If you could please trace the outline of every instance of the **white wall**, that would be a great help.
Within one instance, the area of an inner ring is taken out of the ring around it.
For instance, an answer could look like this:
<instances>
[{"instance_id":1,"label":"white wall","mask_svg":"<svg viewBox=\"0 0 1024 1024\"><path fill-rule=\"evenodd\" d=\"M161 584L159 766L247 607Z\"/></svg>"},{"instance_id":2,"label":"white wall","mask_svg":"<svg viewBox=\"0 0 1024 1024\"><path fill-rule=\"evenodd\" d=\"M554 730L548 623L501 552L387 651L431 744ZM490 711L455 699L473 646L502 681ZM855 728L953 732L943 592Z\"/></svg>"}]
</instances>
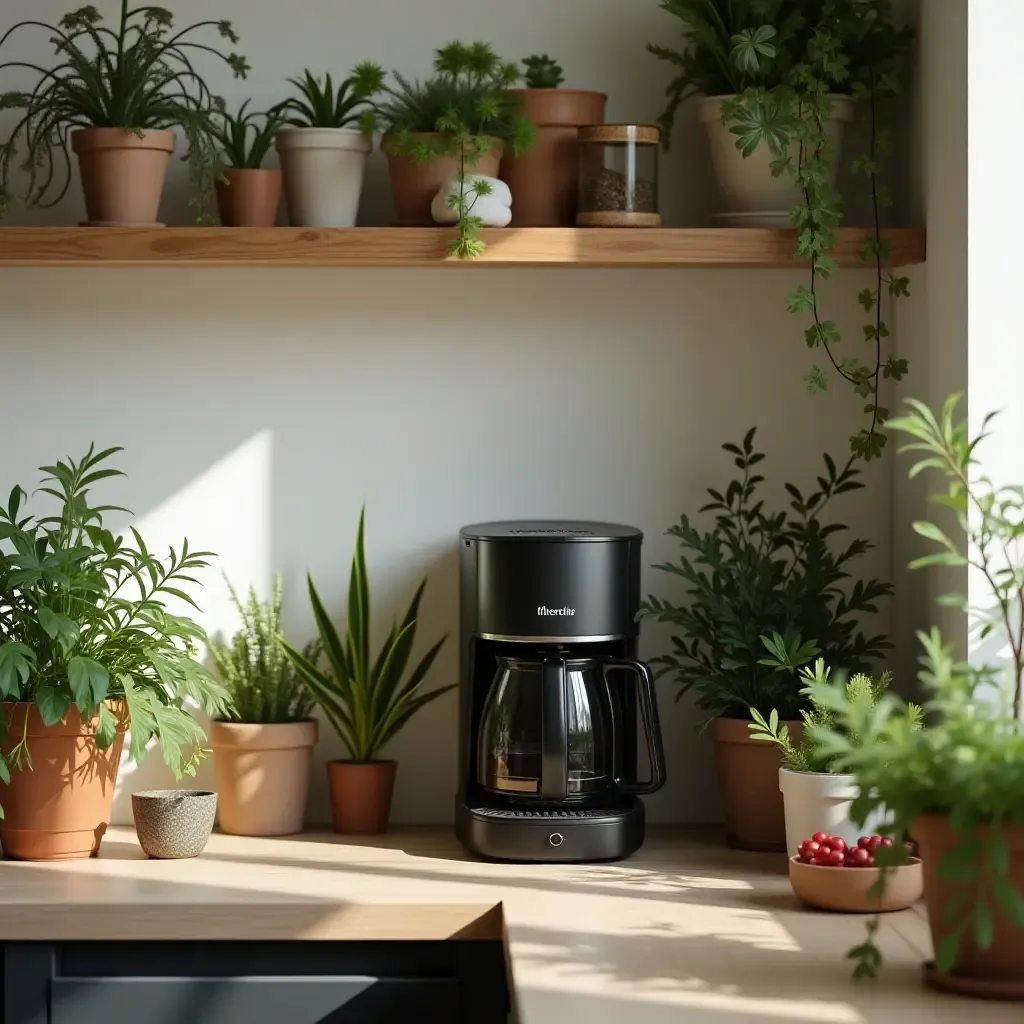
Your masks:
<instances>
[{"instance_id":1,"label":"white wall","mask_svg":"<svg viewBox=\"0 0 1024 1024\"><path fill-rule=\"evenodd\" d=\"M31 482L35 466L89 442L123 443L129 480L109 495L134 509L149 539L166 543L181 536L222 553L219 564L237 584L266 586L275 567L286 576L288 625L298 641L312 628L300 584L308 566L332 609L341 614L358 506L368 503L368 554L378 622L405 604L418 578L429 572L423 639L456 629L455 537L461 524L500 516L581 516L627 521L646 531L646 562L673 557L676 550L661 534L683 511L693 513L732 467L717 447L758 423L776 497L783 481L812 482L823 450L843 456L861 404L844 390L811 400L799 382L808 362L799 322L784 311L784 295L799 279L787 271L549 271L209 270L8 270L0 274L0 393L7 433L0 449L0 486ZM658 114L667 70L642 52L645 40L673 37L673 23L655 7L622 0L448 1L444 8L405 0L343 6L298 0L287 9L230 0L214 10L234 18L255 71L249 84L218 83L235 99L274 100L280 80L304 65L344 68L367 56L423 75L433 46L455 37L489 37L510 57L542 49L562 58L573 85L602 87L612 96L610 117L649 120ZM455 783L456 701L450 696L428 709L393 745L401 764L395 810L398 821L447 821ZM695 714L665 684L661 691L670 783L651 803L656 820L702 821L719 816L708 741L694 737ZM682 131L662 183L671 223L705 223L713 208L699 136L691 125ZM848 496L836 513L879 545L860 569L885 576L890 568L890 465L872 465L869 490ZM855 295L869 280L862 272L846 272L825 294L850 332L860 330ZM202 601L211 630L233 625L222 586L213 571ZM130 787L167 783L157 757L124 779L118 809L123 818ZM13 0L4 13L52 17L65 10L56 0ZM323 822L327 810L322 771L316 771L310 818ZM437 684L455 679L454 636L433 674ZM183 21L208 13L209 4L189 0L172 5ZM388 185L379 166L373 171L367 220ZM665 637L648 629L643 654L658 653ZM320 760L342 753L332 736L317 749ZM667 592L663 575L647 572L644 586ZM77 199L55 216L65 222L78 217Z\"/></svg>"}]
</instances>

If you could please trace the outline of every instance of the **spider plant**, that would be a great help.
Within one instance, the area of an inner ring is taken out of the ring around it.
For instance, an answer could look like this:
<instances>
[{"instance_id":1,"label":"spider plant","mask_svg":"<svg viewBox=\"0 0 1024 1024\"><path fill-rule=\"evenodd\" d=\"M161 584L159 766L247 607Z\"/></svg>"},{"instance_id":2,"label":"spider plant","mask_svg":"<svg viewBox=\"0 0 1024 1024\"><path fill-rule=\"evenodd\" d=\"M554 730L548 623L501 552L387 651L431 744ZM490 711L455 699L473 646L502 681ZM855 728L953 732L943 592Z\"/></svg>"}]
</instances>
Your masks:
<instances>
[{"instance_id":1,"label":"spider plant","mask_svg":"<svg viewBox=\"0 0 1024 1024\"><path fill-rule=\"evenodd\" d=\"M247 100L239 108L236 115L221 109L211 122L210 134L220 148L222 165L230 168L254 170L260 169L273 143L275 133L284 121L280 108L275 107L264 113L246 111L251 101Z\"/></svg>"},{"instance_id":2,"label":"spider plant","mask_svg":"<svg viewBox=\"0 0 1024 1024\"><path fill-rule=\"evenodd\" d=\"M322 672L306 655L282 641L286 653L357 764L377 762L381 750L418 710L452 688L455 684L421 692L421 686L446 638L442 637L423 656L406 678L406 670L416 635L419 606L427 581L421 583L401 624L394 623L375 659L370 658L370 593L365 557L365 509L360 517L349 587L346 634L344 642L330 619L310 576L308 583L309 596L328 669Z\"/></svg>"},{"instance_id":3,"label":"spider plant","mask_svg":"<svg viewBox=\"0 0 1024 1024\"><path fill-rule=\"evenodd\" d=\"M348 77L335 88L329 72L322 81L306 70L303 77L287 80L298 90L299 96L290 98L278 107L290 125L301 127L328 128L342 128L354 125L365 131L372 130L375 121L369 101L383 88L385 75L384 69L370 61L357 64Z\"/></svg>"},{"instance_id":4,"label":"spider plant","mask_svg":"<svg viewBox=\"0 0 1024 1024\"><path fill-rule=\"evenodd\" d=\"M195 204L203 217L203 204L216 172L216 151L208 130L218 101L192 63L198 53L211 55L227 64L237 78L245 78L250 67L244 57L196 40L202 32L213 32L234 44L239 41L229 21L205 20L175 31L173 15L164 7L152 6L129 7L128 0L122 0L116 28L106 26L98 9L91 4L63 16L56 26L32 19L17 23L0 38L0 48L22 30L38 30L47 34L54 47L56 63L51 69L19 58L0 63L0 72L14 68L33 72L40 77L31 89L0 94L0 110L13 109L22 112L0 150L0 217L16 195L11 182L15 172L24 172L27 180L16 196L29 205L52 207L66 195L70 182L69 132L94 127L120 128L139 136L147 129L183 128Z\"/></svg>"}]
</instances>

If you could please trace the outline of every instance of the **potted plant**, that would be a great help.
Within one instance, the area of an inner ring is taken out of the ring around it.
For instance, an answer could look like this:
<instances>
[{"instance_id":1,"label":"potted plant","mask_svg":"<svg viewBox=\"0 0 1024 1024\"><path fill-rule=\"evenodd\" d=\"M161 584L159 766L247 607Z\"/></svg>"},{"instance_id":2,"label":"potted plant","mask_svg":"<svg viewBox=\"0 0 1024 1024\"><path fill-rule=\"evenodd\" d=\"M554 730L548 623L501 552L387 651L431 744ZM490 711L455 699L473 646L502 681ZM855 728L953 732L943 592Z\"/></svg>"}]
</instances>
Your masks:
<instances>
[{"instance_id":1,"label":"potted plant","mask_svg":"<svg viewBox=\"0 0 1024 1024\"><path fill-rule=\"evenodd\" d=\"M275 135L283 120L280 110L274 109L266 113L246 112L250 101L245 101L234 115L222 109L213 119L210 132L221 149L220 166L216 181L217 207L222 225L233 227L270 227L276 223L282 184L281 170L263 168L263 163L273 143Z\"/></svg>"},{"instance_id":2,"label":"potted plant","mask_svg":"<svg viewBox=\"0 0 1024 1024\"><path fill-rule=\"evenodd\" d=\"M306 808L311 757L317 738L317 722L312 716L316 703L281 646L282 581L277 576L270 602L261 603L252 587L244 606L230 583L230 595L242 622L229 644L218 638L210 646L217 672L232 699L232 716L212 722L210 735L219 797L220 828L229 834L253 836L288 835L302 831ZM303 652L303 658L315 666L319 655L319 644L311 643Z\"/></svg>"},{"instance_id":3,"label":"potted plant","mask_svg":"<svg viewBox=\"0 0 1024 1024\"><path fill-rule=\"evenodd\" d=\"M195 658L197 645L206 639L201 628L188 617L166 610L167 597L195 605L184 589L207 564L208 552L192 552L186 542L162 559L152 555L138 531L131 527L132 541L115 535L103 525L103 515L113 507L92 505L89 495L94 484L120 474L107 463L118 447L97 452L92 445L84 457L45 466L40 490L59 502L53 513L40 518L23 510L26 492L16 485L0 515L0 745L0 843L6 856L19 859L68 859L95 855L107 826L126 728L130 732L129 757L139 763L154 737L159 743L166 763L177 778L193 773L203 754L204 733L182 705L187 698L212 715L225 714L229 706L228 694Z\"/></svg>"},{"instance_id":4,"label":"potted plant","mask_svg":"<svg viewBox=\"0 0 1024 1024\"><path fill-rule=\"evenodd\" d=\"M958 396L952 396L937 416L923 403L911 400L909 412L888 425L913 439L904 449L916 453L911 475L939 470L947 486L931 500L950 510L967 547L931 520L914 523L916 532L936 545L936 550L911 563L911 567L948 566L969 570L986 593L967 599L949 594L941 602L961 609L970 620L972 636L985 643L972 665L955 660L938 629L918 634L923 649L921 679L928 726L920 730L909 729L902 701L888 695L876 709L836 691L830 703L840 729L815 729L815 739L842 770L854 773L861 792L852 810L861 820L883 805L892 816L891 834L913 834L924 864L926 901L936 960L926 967L926 979L935 986L962 994L1024 999L1024 727L1024 549L1024 487L995 485L978 466L978 447L988 435L989 416L978 435L970 437L966 424L955 419ZM881 961L872 923L867 941L852 951L858 974L875 974Z\"/></svg>"},{"instance_id":5,"label":"potted plant","mask_svg":"<svg viewBox=\"0 0 1024 1024\"><path fill-rule=\"evenodd\" d=\"M783 764L779 771L779 788L783 796L787 853L792 856L799 854L802 841L818 833L837 836L851 846L856 844L863 828L872 834L884 821L884 810L878 807L859 827L852 819L851 808L858 791L854 775L837 771L835 756L820 751L814 738L816 729L834 727L834 715L826 698L831 671L819 657L812 668L803 665L799 673L810 709L799 712L803 728L802 738L794 740L774 708L767 719L755 708L751 708L752 721L748 726L753 738L771 743L781 752ZM877 680L864 673L854 673L844 685L847 699L874 708L891 683L891 672L884 671ZM777 635L761 638L770 655L763 663L792 671L784 639ZM908 704L905 711L914 727L920 724L923 712L916 704Z\"/></svg>"},{"instance_id":6,"label":"potted plant","mask_svg":"<svg viewBox=\"0 0 1024 1024\"><path fill-rule=\"evenodd\" d=\"M892 199L879 180L880 163L891 142L884 119L891 99L899 94L913 29L895 24L890 0L663 0L661 7L683 21L686 45L681 51L651 44L647 49L679 70L667 89L668 103L660 121L667 146L679 103L697 94L699 118L708 128L713 164L726 210L716 215L720 223L733 226L792 226L797 229L796 257L810 263L810 280L787 295L787 309L810 320L802 338L810 348L824 350L828 363L812 365L804 380L810 393L824 392L833 371L866 400L867 425L851 437L851 451L867 461L880 455L886 439L880 429L886 415L877 398L882 379L900 380L907 372L907 361L884 351L889 331L882 314L883 299L909 295L909 279L886 268L890 247L881 230L881 218ZM858 299L871 317L863 336L875 349L868 362L835 351L841 335L836 322L823 314L818 283L833 276L839 268L831 255L844 206L835 185L843 127L852 117L855 102L864 105L870 126L867 150L850 161L855 175L866 181L872 210L871 232L860 254L873 271L874 285L861 291Z\"/></svg>"},{"instance_id":7,"label":"potted plant","mask_svg":"<svg viewBox=\"0 0 1024 1024\"><path fill-rule=\"evenodd\" d=\"M341 834L376 834L387 830L397 762L379 758L386 745L417 711L452 688L454 684L423 692L421 687L446 637L433 644L407 676L406 670L415 639L420 602L427 582L423 579L401 624L394 623L376 657L371 659L369 583L365 557L365 509L360 517L350 579L344 642L329 617L310 577L308 581L309 596L327 666L323 671L306 655L284 642L284 650L350 754L350 758L327 763L334 829Z\"/></svg>"},{"instance_id":8,"label":"potted plant","mask_svg":"<svg viewBox=\"0 0 1024 1024\"><path fill-rule=\"evenodd\" d=\"M329 73L322 82L307 70L303 78L288 80L300 94L285 101L278 109L288 121L276 134L276 146L282 166L287 207L291 224L298 226L329 227L353 227L356 223L367 155L372 151L372 98L381 89L384 79L384 70L371 62L362 62L335 88Z\"/></svg>"},{"instance_id":9,"label":"potted plant","mask_svg":"<svg viewBox=\"0 0 1024 1024\"><path fill-rule=\"evenodd\" d=\"M785 485L791 499L789 510L768 511L757 490L764 479L758 468L765 456L754 448L755 429L750 429L741 445L723 444L740 472L724 491L708 489L712 500L700 510L714 513L714 528L703 533L685 516L667 533L679 539L684 551L678 561L656 567L684 580L689 601L683 606L652 596L643 604L641 614L677 627L670 652L652 660L660 676L673 675L679 686L678 698L694 692L698 708L707 715L714 744L730 844L749 849L785 849L784 812L777 778L782 759L777 748L755 741L748 728L752 708L767 718L774 710L797 742L801 731L800 713L811 708L789 668L781 668L767 660L761 636L779 634L787 648L787 666L802 667L818 655L845 671L860 671L892 645L882 636L865 636L857 625L862 616L876 612L878 600L891 592L891 586L872 578L846 587L853 561L872 547L860 538L837 546L836 537L847 528L836 522L823 523L822 514L835 498L862 486L850 461L840 470L828 455L816 490L806 496L792 484Z\"/></svg>"},{"instance_id":10,"label":"potted plant","mask_svg":"<svg viewBox=\"0 0 1024 1024\"><path fill-rule=\"evenodd\" d=\"M455 42L435 51L434 76L425 82L411 82L395 71L397 88L385 86L386 99L376 110L385 131L383 147L387 154L397 222L401 226L432 226L431 204L438 192L454 177L464 187L467 172L496 179L506 146L514 153L525 152L533 142L533 124L516 111L516 104L508 91L519 78L518 67L499 58L490 45L480 42L466 44ZM483 251L477 235L480 224L472 218L472 198L462 186L452 196L458 215L458 236L451 247L452 255L469 259ZM477 196L487 194L486 182L474 182Z\"/></svg>"},{"instance_id":11,"label":"potted plant","mask_svg":"<svg viewBox=\"0 0 1024 1024\"><path fill-rule=\"evenodd\" d=\"M21 21L0 37L0 47L21 29L41 29L48 34L56 52L56 65L49 70L17 59L0 64L0 69L29 68L41 77L33 88L0 96L0 108L22 111L0 151L0 213L13 196L12 174L18 170L26 176L20 197L31 205L53 206L66 195L71 180L68 142L78 157L89 225L153 226L157 219L167 162L175 146L174 126L184 130L194 198L203 217L203 196L210 190L216 170L216 152L209 133L211 116L219 103L193 65L192 51L198 49L225 62L237 78L245 78L249 68L244 58L234 53L225 56L214 46L196 41L198 34L207 29L236 44L238 39L229 21L205 20L176 31L170 11L156 6L129 7L128 0L122 0L116 29L107 27L96 7L89 5L64 16L55 27L38 21Z\"/></svg>"},{"instance_id":12,"label":"potted plant","mask_svg":"<svg viewBox=\"0 0 1024 1024\"><path fill-rule=\"evenodd\" d=\"M536 139L530 150L520 155L506 152L501 164L501 176L513 193L512 226L572 226L576 223L579 175L577 139L579 127L604 123L607 96L598 92L560 88L564 79L562 67L548 55L534 55L523 59L525 89L509 89L509 95L519 106L520 112L536 126Z\"/></svg>"}]
</instances>

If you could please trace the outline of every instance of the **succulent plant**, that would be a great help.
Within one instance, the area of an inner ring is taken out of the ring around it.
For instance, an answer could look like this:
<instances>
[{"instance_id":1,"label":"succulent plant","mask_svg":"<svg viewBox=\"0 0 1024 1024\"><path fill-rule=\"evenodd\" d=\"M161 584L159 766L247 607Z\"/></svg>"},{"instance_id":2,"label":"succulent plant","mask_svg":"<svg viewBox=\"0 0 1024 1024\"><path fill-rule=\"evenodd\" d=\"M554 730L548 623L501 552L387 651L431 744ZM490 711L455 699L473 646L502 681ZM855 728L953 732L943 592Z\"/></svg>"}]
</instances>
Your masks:
<instances>
[{"instance_id":1,"label":"succulent plant","mask_svg":"<svg viewBox=\"0 0 1024 1024\"><path fill-rule=\"evenodd\" d=\"M524 58L523 63L525 69L524 76L526 86L530 89L556 89L564 82L564 73L562 68L552 57L545 55L534 55Z\"/></svg>"}]
</instances>

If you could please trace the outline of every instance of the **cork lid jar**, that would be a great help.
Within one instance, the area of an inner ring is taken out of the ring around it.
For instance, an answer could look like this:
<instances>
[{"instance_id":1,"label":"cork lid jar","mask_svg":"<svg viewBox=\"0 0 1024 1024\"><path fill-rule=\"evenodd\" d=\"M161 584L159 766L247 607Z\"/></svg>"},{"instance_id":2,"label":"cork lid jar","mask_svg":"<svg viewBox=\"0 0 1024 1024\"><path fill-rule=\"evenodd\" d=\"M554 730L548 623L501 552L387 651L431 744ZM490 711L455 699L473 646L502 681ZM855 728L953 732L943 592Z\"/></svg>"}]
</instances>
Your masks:
<instances>
[{"instance_id":1,"label":"cork lid jar","mask_svg":"<svg viewBox=\"0 0 1024 1024\"><path fill-rule=\"evenodd\" d=\"M653 125L606 124L580 128L578 138L579 166L579 202L577 225L591 227L657 227L661 225L658 202L658 178L660 147L660 130Z\"/></svg>"}]
</instances>

